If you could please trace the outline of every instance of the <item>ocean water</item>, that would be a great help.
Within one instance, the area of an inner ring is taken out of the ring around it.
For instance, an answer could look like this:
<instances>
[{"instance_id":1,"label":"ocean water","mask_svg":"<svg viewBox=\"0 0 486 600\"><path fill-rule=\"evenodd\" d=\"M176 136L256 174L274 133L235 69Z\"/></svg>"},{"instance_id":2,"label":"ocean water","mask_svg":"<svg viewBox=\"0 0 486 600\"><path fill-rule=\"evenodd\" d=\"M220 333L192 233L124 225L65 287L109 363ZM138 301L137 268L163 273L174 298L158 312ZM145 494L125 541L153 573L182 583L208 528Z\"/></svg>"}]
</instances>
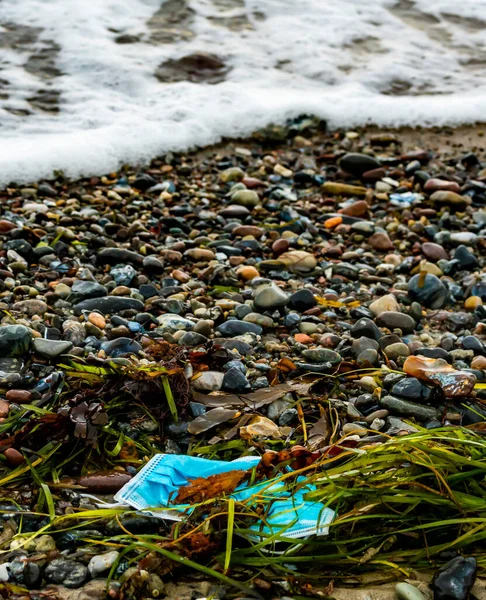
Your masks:
<instances>
[{"instance_id":1,"label":"ocean water","mask_svg":"<svg viewBox=\"0 0 486 600\"><path fill-rule=\"evenodd\" d=\"M0 0L0 184L46 178L59 168L71 177L109 172L124 163L140 164L161 153L215 142L223 136L242 136L264 125L306 112L325 118L331 127L350 127L370 123L388 126L460 124L486 120L486 0L233 0Z\"/></svg>"}]
</instances>

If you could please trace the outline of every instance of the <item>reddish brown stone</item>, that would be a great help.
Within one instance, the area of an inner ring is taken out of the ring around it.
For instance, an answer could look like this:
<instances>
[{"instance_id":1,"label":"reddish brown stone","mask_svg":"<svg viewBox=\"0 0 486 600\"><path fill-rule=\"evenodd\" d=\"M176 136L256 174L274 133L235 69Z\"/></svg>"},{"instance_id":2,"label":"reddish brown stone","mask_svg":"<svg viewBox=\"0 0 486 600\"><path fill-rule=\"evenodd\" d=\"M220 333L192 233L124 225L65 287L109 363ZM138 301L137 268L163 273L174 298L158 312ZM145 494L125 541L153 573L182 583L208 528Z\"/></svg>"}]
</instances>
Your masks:
<instances>
[{"instance_id":1,"label":"reddish brown stone","mask_svg":"<svg viewBox=\"0 0 486 600\"><path fill-rule=\"evenodd\" d=\"M338 212L348 216L359 217L367 215L369 208L369 206L367 202L363 200L359 200L355 202L346 206L338 211Z\"/></svg>"},{"instance_id":2,"label":"reddish brown stone","mask_svg":"<svg viewBox=\"0 0 486 600\"><path fill-rule=\"evenodd\" d=\"M372 246L373 249L380 251L388 251L394 249L394 246L387 234L383 232L376 232L368 239L368 243Z\"/></svg>"},{"instance_id":3,"label":"reddish brown stone","mask_svg":"<svg viewBox=\"0 0 486 600\"><path fill-rule=\"evenodd\" d=\"M421 249L423 254L429 261L436 262L441 259L447 259L449 258L448 254L444 248L440 245L432 242L426 242L422 244Z\"/></svg>"},{"instance_id":4,"label":"reddish brown stone","mask_svg":"<svg viewBox=\"0 0 486 600\"><path fill-rule=\"evenodd\" d=\"M456 193L460 193L460 187L458 183L453 181L449 181L436 178L431 178L425 182L423 190L429 192L433 192L438 190L451 191Z\"/></svg>"},{"instance_id":5,"label":"reddish brown stone","mask_svg":"<svg viewBox=\"0 0 486 600\"><path fill-rule=\"evenodd\" d=\"M13 229L16 228L16 225L10 221L3 219L1 220L0 221L0 233L7 233Z\"/></svg>"},{"instance_id":6,"label":"reddish brown stone","mask_svg":"<svg viewBox=\"0 0 486 600\"><path fill-rule=\"evenodd\" d=\"M18 404L28 403L30 400L32 395L30 391L26 390L18 389L13 389L6 392L6 399L10 402L14 402Z\"/></svg>"},{"instance_id":7,"label":"reddish brown stone","mask_svg":"<svg viewBox=\"0 0 486 600\"><path fill-rule=\"evenodd\" d=\"M283 238L280 238L275 241L272 245L272 250L274 254L278 256L285 252L289 249L290 245L289 241Z\"/></svg>"},{"instance_id":8,"label":"reddish brown stone","mask_svg":"<svg viewBox=\"0 0 486 600\"><path fill-rule=\"evenodd\" d=\"M15 467L20 465L25 462L25 458L20 452L13 448L10 448L4 451L4 455L9 465Z\"/></svg>"},{"instance_id":9,"label":"reddish brown stone","mask_svg":"<svg viewBox=\"0 0 486 600\"><path fill-rule=\"evenodd\" d=\"M3 418L8 416L9 411L10 407L9 403L5 400L0 400L0 418Z\"/></svg>"},{"instance_id":10,"label":"reddish brown stone","mask_svg":"<svg viewBox=\"0 0 486 600\"><path fill-rule=\"evenodd\" d=\"M267 187L267 183L259 179L255 178L248 177L248 178L244 177L246 178L243 178L242 182L248 189L252 189L260 187Z\"/></svg>"},{"instance_id":11,"label":"reddish brown stone","mask_svg":"<svg viewBox=\"0 0 486 600\"><path fill-rule=\"evenodd\" d=\"M240 236L242 237L250 235L255 237L256 239L260 239L264 233L262 229L258 227L249 225L243 225L235 227L232 231L232 234L236 236Z\"/></svg>"},{"instance_id":12,"label":"reddish brown stone","mask_svg":"<svg viewBox=\"0 0 486 600\"><path fill-rule=\"evenodd\" d=\"M386 170L382 167L381 167L367 171L363 173L362 178L363 180L372 181L378 181L382 179L382 178L386 176Z\"/></svg>"},{"instance_id":13,"label":"reddish brown stone","mask_svg":"<svg viewBox=\"0 0 486 600\"><path fill-rule=\"evenodd\" d=\"M418 149L420 150L415 150L404 153L401 157L402 160L407 161L417 160L421 162L428 162L430 158L429 153L425 150Z\"/></svg>"}]
</instances>

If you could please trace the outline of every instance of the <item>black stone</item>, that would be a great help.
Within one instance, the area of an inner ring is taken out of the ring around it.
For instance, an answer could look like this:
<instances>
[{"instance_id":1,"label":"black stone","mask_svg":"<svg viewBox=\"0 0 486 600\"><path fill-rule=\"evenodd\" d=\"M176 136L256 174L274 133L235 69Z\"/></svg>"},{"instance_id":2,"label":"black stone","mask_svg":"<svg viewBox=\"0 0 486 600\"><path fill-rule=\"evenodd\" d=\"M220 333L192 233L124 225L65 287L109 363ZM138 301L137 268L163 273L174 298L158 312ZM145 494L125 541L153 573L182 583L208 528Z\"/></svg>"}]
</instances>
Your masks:
<instances>
[{"instance_id":1,"label":"black stone","mask_svg":"<svg viewBox=\"0 0 486 600\"><path fill-rule=\"evenodd\" d=\"M32 338L29 329L22 325L8 325L4 326L0 326L0 357L16 357L21 356L27 353L31 345Z\"/></svg>"},{"instance_id":2,"label":"black stone","mask_svg":"<svg viewBox=\"0 0 486 600\"><path fill-rule=\"evenodd\" d=\"M157 181L149 174L142 173L138 174L135 180L132 184L132 188L133 187L143 192L157 184Z\"/></svg>"},{"instance_id":3,"label":"black stone","mask_svg":"<svg viewBox=\"0 0 486 600\"><path fill-rule=\"evenodd\" d=\"M368 155L357 153L348 153L340 160L339 165L341 169L351 174L359 177L366 172L381 167L381 163L376 159Z\"/></svg>"},{"instance_id":4,"label":"black stone","mask_svg":"<svg viewBox=\"0 0 486 600\"><path fill-rule=\"evenodd\" d=\"M392 394L411 400L428 400L431 394L431 390L425 386L417 379L413 377L408 377L401 380L394 385L392 389Z\"/></svg>"},{"instance_id":5,"label":"black stone","mask_svg":"<svg viewBox=\"0 0 486 600\"><path fill-rule=\"evenodd\" d=\"M316 306L317 302L313 293L308 289L303 288L297 291L292 294L289 299L288 307L295 310L299 312L304 312Z\"/></svg>"},{"instance_id":6,"label":"black stone","mask_svg":"<svg viewBox=\"0 0 486 600\"><path fill-rule=\"evenodd\" d=\"M231 337L248 333L253 333L259 335L263 332L262 327L256 324L248 322L236 320L229 320L217 327L217 331L222 335L226 337Z\"/></svg>"},{"instance_id":7,"label":"black stone","mask_svg":"<svg viewBox=\"0 0 486 600\"><path fill-rule=\"evenodd\" d=\"M143 259L143 268L146 272L151 273L162 273L164 270L164 266L162 262L157 258L153 256L148 256Z\"/></svg>"},{"instance_id":8,"label":"black stone","mask_svg":"<svg viewBox=\"0 0 486 600\"><path fill-rule=\"evenodd\" d=\"M442 348L438 347L433 348L429 348L423 347L425 348L420 348L415 351L414 354L424 356L428 358L441 358L450 361L450 357L449 352Z\"/></svg>"},{"instance_id":9,"label":"black stone","mask_svg":"<svg viewBox=\"0 0 486 600\"><path fill-rule=\"evenodd\" d=\"M33 255L33 249L30 243L23 239L15 239L3 244L3 249L7 250L11 249L15 251L28 261Z\"/></svg>"},{"instance_id":10,"label":"black stone","mask_svg":"<svg viewBox=\"0 0 486 600\"><path fill-rule=\"evenodd\" d=\"M68 298L68 301L74 304L86 299L102 297L107 295L107 288L95 281L85 281L79 280L75 281L71 289L71 293Z\"/></svg>"},{"instance_id":11,"label":"black stone","mask_svg":"<svg viewBox=\"0 0 486 600\"><path fill-rule=\"evenodd\" d=\"M404 333L412 333L415 329L416 324L413 318L404 313L393 311L385 311L376 317L375 321L377 325L391 329L400 329Z\"/></svg>"},{"instance_id":12,"label":"black stone","mask_svg":"<svg viewBox=\"0 0 486 600\"><path fill-rule=\"evenodd\" d=\"M427 308L436 309L442 308L447 302L448 298L448 290L438 277L427 272L424 277L423 274L414 275L409 282L408 287L408 292L411 299L416 301Z\"/></svg>"},{"instance_id":13,"label":"black stone","mask_svg":"<svg viewBox=\"0 0 486 600\"><path fill-rule=\"evenodd\" d=\"M152 284L142 284L139 288L140 293L147 299L156 296L158 296L159 292L159 290Z\"/></svg>"},{"instance_id":14,"label":"black stone","mask_svg":"<svg viewBox=\"0 0 486 600\"><path fill-rule=\"evenodd\" d=\"M475 557L467 557L457 556L440 568L435 574L432 583L432 587L434 595L434 600L467 600L469 593L473 586L476 578L477 563Z\"/></svg>"},{"instance_id":15,"label":"black stone","mask_svg":"<svg viewBox=\"0 0 486 600\"><path fill-rule=\"evenodd\" d=\"M115 314L124 310L131 309L137 311L142 311L144 307L143 303L140 301L135 299L117 296L106 296L104 297L89 299L82 301L74 306L74 311L76 315L80 315L84 310L89 311L97 310L104 314Z\"/></svg>"},{"instance_id":16,"label":"black stone","mask_svg":"<svg viewBox=\"0 0 486 600\"><path fill-rule=\"evenodd\" d=\"M57 194L56 190L48 184L46 183L41 183L38 185L37 192L39 196L42 196L54 197L58 195Z\"/></svg>"},{"instance_id":17,"label":"black stone","mask_svg":"<svg viewBox=\"0 0 486 600\"><path fill-rule=\"evenodd\" d=\"M227 339L221 338L214 338L212 341L215 346L220 346L227 350L234 351L232 350L237 350L240 355L243 356L250 354L253 354L254 351L251 345L247 343L240 340Z\"/></svg>"},{"instance_id":18,"label":"black stone","mask_svg":"<svg viewBox=\"0 0 486 600\"><path fill-rule=\"evenodd\" d=\"M129 338L125 337L121 337L113 340L108 341L101 344L101 349L105 352L107 356L114 358L127 354L136 354L141 351L142 347L139 343Z\"/></svg>"},{"instance_id":19,"label":"black stone","mask_svg":"<svg viewBox=\"0 0 486 600\"><path fill-rule=\"evenodd\" d=\"M351 335L355 338L365 337L376 340L379 340L383 335L377 325L371 320L367 318L362 318L355 323L351 329Z\"/></svg>"},{"instance_id":20,"label":"black stone","mask_svg":"<svg viewBox=\"0 0 486 600\"><path fill-rule=\"evenodd\" d=\"M179 345L191 347L200 345L204 345L208 340L208 338L201 334L193 331L188 331L183 334L179 340Z\"/></svg>"},{"instance_id":21,"label":"black stone","mask_svg":"<svg viewBox=\"0 0 486 600\"><path fill-rule=\"evenodd\" d=\"M143 264L144 258L143 256L135 252L121 248L105 248L97 253L97 262L100 264L106 264L115 265L120 263L124 264L129 263L137 265Z\"/></svg>"},{"instance_id":22,"label":"black stone","mask_svg":"<svg viewBox=\"0 0 486 600\"><path fill-rule=\"evenodd\" d=\"M228 257L235 256L239 256L243 255L243 249L240 247L236 247L225 245L223 245L216 248L216 251L224 254Z\"/></svg>"},{"instance_id":23,"label":"black stone","mask_svg":"<svg viewBox=\"0 0 486 600\"><path fill-rule=\"evenodd\" d=\"M458 261L460 268L466 270L474 270L479 265L477 258L468 250L466 246L461 245L456 248L454 255L454 259Z\"/></svg>"},{"instance_id":24,"label":"black stone","mask_svg":"<svg viewBox=\"0 0 486 600\"><path fill-rule=\"evenodd\" d=\"M237 367L231 367L225 374L223 379L222 388L223 390L234 393L245 393L250 391L251 387L249 382L244 373Z\"/></svg>"},{"instance_id":25,"label":"black stone","mask_svg":"<svg viewBox=\"0 0 486 600\"><path fill-rule=\"evenodd\" d=\"M467 335L462 340L462 347L465 349L469 349L482 354L485 352L485 348L483 344L477 337L472 335Z\"/></svg>"},{"instance_id":26,"label":"black stone","mask_svg":"<svg viewBox=\"0 0 486 600\"><path fill-rule=\"evenodd\" d=\"M60 558L53 560L46 568L44 574L47 581L54 583L61 584L69 588L79 588L88 578L88 571L87 567L74 561Z\"/></svg>"}]
</instances>

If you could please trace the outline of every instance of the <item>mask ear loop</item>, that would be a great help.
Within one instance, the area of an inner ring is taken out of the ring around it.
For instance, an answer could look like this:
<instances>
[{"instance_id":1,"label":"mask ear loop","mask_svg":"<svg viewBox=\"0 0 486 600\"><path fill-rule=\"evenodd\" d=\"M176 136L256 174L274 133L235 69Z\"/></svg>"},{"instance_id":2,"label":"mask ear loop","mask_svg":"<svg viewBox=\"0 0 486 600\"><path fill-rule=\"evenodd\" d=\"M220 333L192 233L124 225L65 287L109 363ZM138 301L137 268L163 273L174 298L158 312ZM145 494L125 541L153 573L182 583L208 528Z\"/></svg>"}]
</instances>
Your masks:
<instances>
[{"instance_id":1,"label":"mask ear loop","mask_svg":"<svg viewBox=\"0 0 486 600\"><path fill-rule=\"evenodd\" d=\"M94 503L98 506L102 508L130 508L130 505L126 503L118 503L120 502L110 503L102 500L91 494L81 493L83 494L78 494L83 498L85 498L96 501Z\"/></svg>"}]
</instances>

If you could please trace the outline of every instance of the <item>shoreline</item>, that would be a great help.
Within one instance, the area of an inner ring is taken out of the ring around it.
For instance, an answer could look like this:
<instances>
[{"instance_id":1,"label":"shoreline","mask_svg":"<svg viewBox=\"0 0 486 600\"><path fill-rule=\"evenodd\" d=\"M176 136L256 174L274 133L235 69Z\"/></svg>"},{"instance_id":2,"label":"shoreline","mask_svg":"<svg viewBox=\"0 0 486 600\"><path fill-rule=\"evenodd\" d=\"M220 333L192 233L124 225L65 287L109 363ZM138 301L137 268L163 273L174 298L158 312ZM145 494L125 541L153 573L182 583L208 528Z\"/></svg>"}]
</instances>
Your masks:
<instances>
[{"instance_id":1,"label":"shoreline","mask_svg":"<svg viewBox=\"0 0 486 600\"><path fill-rule=\"evenodd\" d=\"M486 148L486 123L467 124L454 126L414 127L383 127L375 125L367 125L350 129L339 128L327 130L325 121L314 117L309 118L322 123L323 130L311 139L314 144L318 144L337 135L342 135L349 131L354 131L362 138L367 138L384 133L397 136L404 150L410 150L416 147L422 147L441 154L445 158L449 158L464 149L484 155ZM223 138L219 142L203 146L190 147L183 151L168 151L163 155L155 156L148 162L121 165L116 172L128 171L135 172L149 168L156 161L163 160L163 156L170 154L177 156L203 156L233 148L239 145L263 146L271 148L285 143L287 126L280 124L269 124L268 126L257 131L248 137L234 138ZM0 193L12 186L28 187L42 181L51 182L56 179L54 175L34 180L27 180L19 185L14 182L0 187ZM70 182L84 181L94 177L101 177L110 174L101 169L89 175L65 179ZM273 129L277 130L278 134L274 136L268 133ZM387 144L377 144L384 148Z\"/></svg>"}]
</instances>

